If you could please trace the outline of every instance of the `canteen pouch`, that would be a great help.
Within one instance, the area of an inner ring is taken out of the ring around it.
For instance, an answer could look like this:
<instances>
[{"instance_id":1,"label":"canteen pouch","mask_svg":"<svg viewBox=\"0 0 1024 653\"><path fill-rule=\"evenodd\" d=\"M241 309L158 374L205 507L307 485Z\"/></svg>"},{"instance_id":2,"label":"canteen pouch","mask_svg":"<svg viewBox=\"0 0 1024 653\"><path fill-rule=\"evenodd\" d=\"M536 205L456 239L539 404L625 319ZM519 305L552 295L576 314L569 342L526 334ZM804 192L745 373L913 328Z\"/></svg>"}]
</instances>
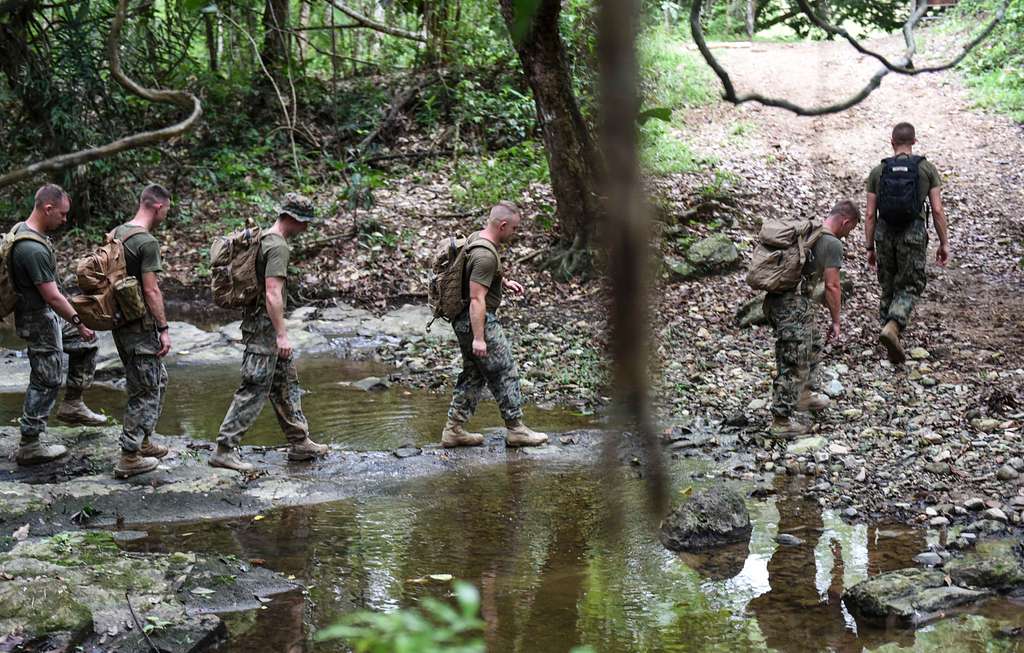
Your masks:
<instances>
[{"instance_id":1,"label":"canteen pouch","mask_svg":"<svg viewBox=\"0 0 1024 653\"><path fill-rule=\"evenodd\" d=\"M145 318L147 310L139 282L135 277L128 277L116 282L115 287L116 299L122 315L125 322L131 322Z\"/></svg>"}]
</instances>

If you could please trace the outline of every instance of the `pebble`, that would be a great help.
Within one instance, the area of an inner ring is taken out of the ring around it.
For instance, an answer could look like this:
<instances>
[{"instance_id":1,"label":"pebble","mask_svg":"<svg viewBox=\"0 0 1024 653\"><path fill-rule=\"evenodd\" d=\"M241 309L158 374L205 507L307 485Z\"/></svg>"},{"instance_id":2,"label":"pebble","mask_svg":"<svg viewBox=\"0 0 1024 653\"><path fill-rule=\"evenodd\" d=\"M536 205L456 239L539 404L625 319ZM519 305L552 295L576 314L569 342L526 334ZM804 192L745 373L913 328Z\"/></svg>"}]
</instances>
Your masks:
<instances>
[{"instance_id":1,"label":"pebble","mask_svg":"<svg viewBox=\"0 0 1024 653\"><path fill-rule=\"evenodd\" d=\"M920 382L922 386L929 387L933 387L937 385L937 381L932 377L926 376L921 378Z\"/></svg>"},{"instance_id":2,"label":"pebble","mask_svg":"<svg viewBox=\"0 0 1024 653\"><path fill-rule=\"evenodd\" d=\"M747 406L747 410L752 412L760 410L766 407L767 401L763 399L753 399Z\"/></svg>"},{"instance_id":3,"label":"pebble","mask_svg":"<svg viewBox=\"0 0 1024 653\"><path fill-rule=\"evenodd\" d=\"M854 479L858 482L864 482L867 477L866 468L862 467Z\"/></svg>"},{"instance_id":4,"label":"pebble","mask_svg":"<svg viewBox=\"0 0 1024 653\"><path fill-rule=\"evenodd\" d=\"M915 347L910 352L910 357L914 360L925 360L930 358L930 354L927 350L922 347Z\"/></svg>"},{"instance_id":5,"label":"pebble","mask_svg":"<svg viewBox=\"0 0 1024 653\"><path fill-rule=\"evenodd\" d=\"M837 379L832 379L823 389L825 394L832 398L836 398L840 397L845 393L845 389L841 382Z\"/></svg>"},{"instance_id":6,"label":"pebble","mask_svg":"<svg viewBox=\"0 0 1024 653\"><path fill-rule=\"evenodd\" d=\"M938 566L942 565L943 561L942 557L937 553L932 551L928 551L917 555L913 559L916 563L932 567Z\"/></svg>"},{"instance_id":7,"label":"pebble","mask_svg":"<svg viewBox=\"0 0 1024 653\"><path fill-rule=\"evenodd\" d=\"M1004 523L1008 521L1007 515L999 508L991 508L985 511L981 514L985 518Z\"/></svg>"},{"instance_id":8,"label":"pebble","mask_svg":"<svg viewBox=\"0 0 1024 653\"><path fill-rule=\"evenodd\" d=\"M979 511L985 508L985 503L984 499L978 497L974 497L966 500L963 504L966 509L973 511Z\"/></svg>"},{"instance_id":9,"label":"pebble","mask_svg":"<svg viewBox=\"0 0 1024 653\"><path fill-rule=\"evenodd\" d=\"M857 508L849 507L843 510L843 515L848 518L855 518L858 514Z\"/></svg>"},{"instance_id":10,"label":"pebble","mask_svg":"<svg viewBox=\"0 0 1024 653\"><path fill-rule=\"evenodd\" d=\"M946 517L940 516L936 516L929 520L929 525L936 528L940 527L944 527L949 525L949 521Z\"/></svg>"},{"instance_id":11,"label":"pebble","mask_svg":"<svg viewBox=\"0 0 1024 653\"><path fill-rule=\"evenodd\" d=\"M839 456L848 455L851 451L849 447L836 443L830 443L828 448L829 454Z\"/></svg>"},{"instance_id":12,"label":"pebble","mask_svg":"<svg viewBox=\"0 0 1024 653\"><path fill-rule=\"evenodd\" d=\"M1018 457L1013 457L1006 463L1015 469L1019 472L1024 471L1024 458Z\"/></svg>"},{"instance_id":13,"label":"pebble","mask_svg":"<svg viewBox=\"0 0 1024 653\"><path fill-rule=\"evenodd\" d=\"M1003 466L997 471L996 476L999 480L1004 481L1015 480L1021 475L1015 468L1008 464Z\"/></svg>"}]
</instances>

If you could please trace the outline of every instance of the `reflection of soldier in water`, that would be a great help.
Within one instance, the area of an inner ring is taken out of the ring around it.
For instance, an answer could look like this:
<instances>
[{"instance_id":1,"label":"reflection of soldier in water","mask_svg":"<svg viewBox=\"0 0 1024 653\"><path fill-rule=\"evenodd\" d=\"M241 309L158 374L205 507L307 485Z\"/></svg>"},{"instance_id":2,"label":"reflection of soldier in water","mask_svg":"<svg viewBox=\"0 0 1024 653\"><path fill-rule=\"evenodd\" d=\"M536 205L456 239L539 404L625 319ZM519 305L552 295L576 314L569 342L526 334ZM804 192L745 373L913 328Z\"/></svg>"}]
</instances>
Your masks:
<instances>
[{"instance_id":1,"label":"reflection of soldier in water","mask_svg":"<svg viewBox=\"0 0 1024 653\"><path fill-rule=\"evenodd\" d=\"M778 547L768 564L770 591L752 600L747 609L756 616L767 645L785 653L828 651L861 651L861 644L847 627L842 608L843 573L842 550L838 540L832 543L833 564L830 585L825 595L820 595L815 583L816 573L815 549L823 524L820 506L815 502L802 500L800 492L781 494L776 506L779 513L778 533L796 534L803 541L796 545Z\"/></svg>"}]
</instances>

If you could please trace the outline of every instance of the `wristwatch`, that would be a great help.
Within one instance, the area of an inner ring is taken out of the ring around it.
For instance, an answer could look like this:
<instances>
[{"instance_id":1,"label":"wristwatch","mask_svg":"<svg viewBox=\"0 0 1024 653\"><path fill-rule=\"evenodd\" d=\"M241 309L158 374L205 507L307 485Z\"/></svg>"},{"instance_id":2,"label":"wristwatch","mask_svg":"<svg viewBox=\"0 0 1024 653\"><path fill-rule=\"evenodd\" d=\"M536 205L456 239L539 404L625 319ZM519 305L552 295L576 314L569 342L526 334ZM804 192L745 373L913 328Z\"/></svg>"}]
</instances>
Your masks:
<instances>
[{"instance_id":1,"label":"wristwatch","mask_svg":"<svg viewBox=\"0 0 1024 653\"><path fill-rule=\"evenodd\" d=\"M169 330L169 325L165 324L165 325L157 327L157 330L160 334Z\"/></svg>"},{"instance_id":2,"label":"wristwatch","mask_svg":"<svg viewBox=\"0 0 1024 653\"><path fill-rule=\"evenodd\" d=\"M75 314L71 319L70 321L72 325L76 326L80 326L82 323L81 317L77 314Z\"/></svg>"}]
</instances>

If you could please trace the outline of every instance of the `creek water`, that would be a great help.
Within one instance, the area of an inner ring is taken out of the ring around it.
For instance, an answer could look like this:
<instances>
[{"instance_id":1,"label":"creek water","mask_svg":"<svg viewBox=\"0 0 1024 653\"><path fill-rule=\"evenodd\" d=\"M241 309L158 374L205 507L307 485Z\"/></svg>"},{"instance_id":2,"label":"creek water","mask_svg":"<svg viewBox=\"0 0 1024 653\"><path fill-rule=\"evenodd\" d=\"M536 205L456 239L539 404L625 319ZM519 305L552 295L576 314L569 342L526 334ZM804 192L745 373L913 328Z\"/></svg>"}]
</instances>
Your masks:
<instances>
[{"instance_id":1,"label":"creek water","mask_svg":"<svg viewBox=\"0 0 1024 653\"><path fill-rule=\"evenodd\" d=\"M1024 644L1001 631L1024 626L1022 605L996 599L917 630L880 629L857 623L840 602L842 591L870 575L907 566L937 535L903 527L851 525L807 499L801 485L779 485L777 497L748 502L755 528L749 543L698 555L676 555L663 548L644 509L645 481L631 468L620 479L595 465L559 463L527 458L409 482L384 495L270 512L258 519L151 525L144 539L123 544L132 551L194 551L238 556L302 581L309 591L280 596L258 610L226 616L231 637L227 650L244 653L346 651L341 642L313 643L315 632L356 609L390 610L416 607L426 595L450 600L451 583L428 578L443 574L471 582L480 589L488 652L564 653L581 644L601 653L777 651L785 653L884 651L987 652L1024 650ZM354 389L345 382L388 372L383 366L328 357L302 357L298 363L305 408L315 438L363 451L434 442L445 417L447 396L396 388L373 394ZM236 366L172 367L166 405L158 431L212 440L239 378ZM594 425L593 418L562 410L545 411L529 408L526 417L536 427L556 432ZM712 482L701 461L673 461L674 492ZM247 444L277 445L283 442L269 406L246 439ZM118 417L123 409L124 393L98 386L87 394L89 405ZM20 413L22 394L0 394L0 422L14 422ZM501 425L492 402L484 402L474 426ZM802 540L795 547L776 544L776 536L785 532ZM608 496L619 498L618 519L609 519Z\"/></svg>"},{"instance_id":2,"label":"creek water","mask_svg":"<svg viewBox=\"0 0 1024 653\"><path fill-rule=\"evenodd\" d=\"M777 498L749 502L754 528L750 543L701 555L676 555L662 548L644 511L644 481L634 476L616 481L593 466L520 461L418 481L389 496L275 511L256 520L152 526L145 539L125 545L136 551L198 551L239 556L302 580L310 591L279 597L260 610L228 616L232 651L344 651L342 643L312 643L312 634L354 609L388 610L415 607L424 596L450 597L450 583L430 581L429 575L449 574L480 587L488 652L564 653L581 644L600 652L777 651L791 653L827 651L941 651L945 653L1024 650L1017 640L1000 636L999 629L1024 626L1024 609L1006 600L996 600L915 631L859 627L840 601L842 589L877 573L906 566L927 545L929 534L899 526L884 528L845 524L837 515L805 500L799 486L781 487ZM701 484L699 463L677 463L672 477L686 484ZM612 528L604 498L609 492L622 500L620 526ZM774 540L779 533L793 534L804 542L783 547Z\"/></svg>"}]
</instances>

